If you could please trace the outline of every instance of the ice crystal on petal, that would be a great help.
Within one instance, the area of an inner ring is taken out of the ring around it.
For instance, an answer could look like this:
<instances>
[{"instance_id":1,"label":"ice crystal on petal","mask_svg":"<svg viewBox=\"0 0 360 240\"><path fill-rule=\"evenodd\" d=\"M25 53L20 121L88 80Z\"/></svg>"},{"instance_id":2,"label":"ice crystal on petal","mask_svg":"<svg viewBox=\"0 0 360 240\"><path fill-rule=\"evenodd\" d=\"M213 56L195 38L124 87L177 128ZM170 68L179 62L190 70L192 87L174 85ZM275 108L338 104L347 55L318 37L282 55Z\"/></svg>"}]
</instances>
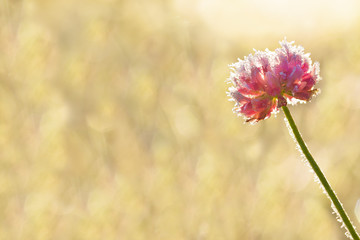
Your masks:
<instances>
[{"instance_id":1,"label":"ice crystal on petal","mask_svg":"<svg viewBox=\"0 0 360 240\"><path fill-rule=\"evenodd\" d=\"M305 54L303 47L293 45L294 42L288 42L284 40L280 42L281 47L273 51L266 50L262 51L254 50L254 53L237 62L230 65L232 71L228 80L234 86L229 88L228 96L235 102L234 112L245 117L246 121L254 123L271 116L271 114L276 113L280 107L289 104L303 103L307 102L314 96L319 93L319 90L314 88L315 84L320 80L319 71L319 63L316 62L313 64L310 58L310 54Z\"/></svg>"}]
</instances>

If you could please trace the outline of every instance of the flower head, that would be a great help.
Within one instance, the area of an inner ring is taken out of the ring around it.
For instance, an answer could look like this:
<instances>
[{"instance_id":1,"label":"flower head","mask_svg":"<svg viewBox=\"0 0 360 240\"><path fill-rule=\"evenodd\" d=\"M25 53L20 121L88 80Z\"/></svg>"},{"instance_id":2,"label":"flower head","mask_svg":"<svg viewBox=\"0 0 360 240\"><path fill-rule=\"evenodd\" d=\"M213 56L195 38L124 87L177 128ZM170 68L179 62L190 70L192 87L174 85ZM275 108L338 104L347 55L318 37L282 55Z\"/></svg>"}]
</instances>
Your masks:
<instances>
[{"instance_id":1,"label":"flower head","mask_svg":"<svg viewBox=\"0 0 360 240\"><path fill-rule=\"evenodd\" d=\"M319 62L312 63L309 54L305 54L303 47L293 45L293 42L288 42L284 40L280 42L281 47L272 52L267 49L264 51L255 51L254 55L251 54L242 60L230 65L232 71L228 80L234 84L229 89L228 94L235 103L234 112L245 117L247 122L254 122L270 117L272 113L278 112L279 108L288 104L304 103L308 101L320 91L314 88L315 84L320 80L319 71Z\"/></svg>"}]
</instances>

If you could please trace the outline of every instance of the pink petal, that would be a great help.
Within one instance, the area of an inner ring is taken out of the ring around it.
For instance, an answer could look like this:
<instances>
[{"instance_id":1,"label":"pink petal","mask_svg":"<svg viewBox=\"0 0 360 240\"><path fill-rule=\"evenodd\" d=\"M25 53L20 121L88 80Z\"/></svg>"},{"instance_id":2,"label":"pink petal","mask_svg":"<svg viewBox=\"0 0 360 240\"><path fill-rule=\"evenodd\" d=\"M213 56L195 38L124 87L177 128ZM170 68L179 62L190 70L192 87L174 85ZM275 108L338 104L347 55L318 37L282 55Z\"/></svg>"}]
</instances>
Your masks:
<instances>
[{"instance_id":1,"label":"pink petal","mask_svg":"<svg viewBox=\"0 0 360 240\"><path fill-rule=\"evenodd\" d=\"M239 89L231 88L230 87L229 92L231 96L235 101L241 105L245 103L245 102L249 102L250 100L250 99L246 97L237 90Z\"/></svg>"},{"instance_id":2,"label":"pink petal","mask_svg":"<svg viewBox=\"0 0 360 240\"><path fill-rule=\"evenodd\" d=\"M267 85L267 93L271 96L278 96L281 92L281 87L279 78L276 78L271 72L267 72L266 75L266 80L268 84Z\"/></svg>"},{"instance_id":3,"label":"pink petal","mask_svg":"<svg viewBox=\"0 0 360 240\"><path fill-rule=\"evenodd\" d=\"M279 62L275 68L275 75L277 75L278 76L282 74L280 73L287 73L289 69L288 66L288 62L285 56L279 56L279 60L278 60Z\"/></svg>"},{"instance_id":4,"label":"pink petal","mask_svg":"<svg viewBox=\"0 0 360 240\"><path fill-rule=\"evenodd\" d=\"M254 116L252 115L256 114L256 112L253 108L252 106L252 102L250 101L246 103L240 108L240 113L244 115L244 116L248 118Z\"/></svg>"},{"instance_id":5,"label":"pink petal","mask_svg":"<svg viewBox=\"0 0 360 240\"><path fill-rule=\"evenodd\" d=\"M252 106L254 111L258 112L262 111L267 108L271 105L271 100L268 98L264 98L266 99L254 99L250 102L252 102Z\"/></svg>"},{"instance_id":6,"label":"pink petal","mask_svg":"<svg viewBox=\"0 0 360 240\"><path fill-rule=\"evenodd\" d=\"M252 67L251 70L251 82L256 83L256 87L257 85L259 90L263 90L266 83L265 81L263 72L258 68L256 67Z\"/></svg>"},{"instance_id":7,"label":"pink petal","mask_svg":"<svg viewBox=\"0 0 360 240\"><path fill-rule=\"evenodd\" d=\"M301 66L301 70L302 68L303 72L308 72L309 68L309 64L308 60L305 60L303 64Z\"/></svg>"},{"instance_id":8,"label":"pink petal","mask_svg":"<svg viewBox=\"0 0 360 240\"><path fill-rule=\"evenodd\" d=\"M246 113L250 113L245 117L248 117L247 122L258 122L258 121L266 118L271 116L271 114L276 107L277 106L277 102L276 100L274 101L271 99L267 98L265 99L260 99L262 100L255 99L251 101L252 102L248 104L249 106L251 105L253 111L249 111Z\"/></svg>"},{"instance_id":9,"label":"pink petal","mask_svg":"<svg viewBox=\"0 0 360 240\"><path fill-rule=\"evenodd\" d=\"M300 91L307 90L305 91L311 90L314 86L316 82L315 81L312 77L310 78L306 78L301 80L301 86L300 84L299 89Z\"/></svg>"},{"instance_id":10,"label":"pink petal","mask_svg":"<svg viewBox=\"0 0 360 240\"><path fill-rule=\"evenodd\" d=\"M310 100L314 93L312 92L314 91L306 91L302 92L298 92L294 93L294 98L301 100L307 101Z\"/></svg>"},{"instance_id":11,"label":"pink petal","mask_svg":"<svg viewBox=\"0 0 360 240\"><path fill-rule=\"evenodd\" d=\"M287 82L286 87L288 88L292 86L296 80L298 80L302 77L303 73L303 72L300 66L297 66L293 68L291 73L287 78Z\"/></svg>"},{"instance_id":12,"label":"pink petal","mask_svg":"<svg viewBox=\"0 0 360 240\"><path fill-rule=\"evenodd\" d=\"M237 91L243 95L247 97L252 98L260 96L264 94L264 92L260 91L258 91L251 89L241 86L239 87L238 87Z\"/></svg>"}]
</instances>

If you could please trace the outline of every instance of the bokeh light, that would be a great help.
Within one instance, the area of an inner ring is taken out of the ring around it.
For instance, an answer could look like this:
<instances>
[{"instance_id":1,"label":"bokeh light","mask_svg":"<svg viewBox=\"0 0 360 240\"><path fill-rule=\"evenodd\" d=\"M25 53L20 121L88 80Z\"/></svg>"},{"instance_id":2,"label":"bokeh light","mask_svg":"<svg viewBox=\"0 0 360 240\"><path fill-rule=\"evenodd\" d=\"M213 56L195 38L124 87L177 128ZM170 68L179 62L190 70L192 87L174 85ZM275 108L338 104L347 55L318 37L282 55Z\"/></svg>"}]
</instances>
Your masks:
<instances>
[{"instance_id":1,"label":"bokeh light","mask_svg":"<svg viewBox=\"0 0 360 240\"><path fill-rule=\"evenodd\" d=\"M290 109L310 149L324 171L356 226L360 226L356 204L360 196L360 147L360 100L360 3L355 0L310 1L260 0L249 1L181 0L84 0L22 1L4 0L0 6L0 145L0 239L207 239L277 239L344 239L344 231L333 216L329 201L313 181L313 176L302 160L285 126L282 113L254 126L246 125L230 111L233 105L226 97L226 80L230 71L227 65L257 49L275 49L284 37L304 47L314 61L320 61L322 81L318 84L323 92L306 105L299 105Z\"/></svg>"}]
</instances>

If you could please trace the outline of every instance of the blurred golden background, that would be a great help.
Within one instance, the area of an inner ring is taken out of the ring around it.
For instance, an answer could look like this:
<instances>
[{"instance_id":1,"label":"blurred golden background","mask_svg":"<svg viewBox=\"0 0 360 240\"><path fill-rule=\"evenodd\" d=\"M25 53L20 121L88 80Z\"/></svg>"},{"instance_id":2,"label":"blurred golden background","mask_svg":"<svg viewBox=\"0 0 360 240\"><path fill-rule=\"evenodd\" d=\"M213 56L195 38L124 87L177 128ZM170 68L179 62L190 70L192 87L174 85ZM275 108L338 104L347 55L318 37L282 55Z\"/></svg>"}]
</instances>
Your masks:
<instances>
[{"instance_id":1,"label":"blurred golden background","mask_svg":"<svg viewBox=\"0 0 360 240\"><path fill-rule=\"evenodd\" d=\"M225 82L230 72L227 65L256 50L275 49L284 37L305 47L306 52L311 52L312 59L321 63L321 94L307 104L290 108L307 143L343 203L355 225L359 228L360 210L355 207L360 195L360 99L360 3L355 0L317 1L251 0L154 0L150 1L82 0L25 1L3 0L0 6L0 239L110 239L131 240L154 239L232 240L289 239L345 239L344 231L331 213L330 202L314 182L312 174L302 161L285 126L282 113L254 126L247 125L232 113L233 103L228 102L225 92L228 86Z\"/></svg>"}]
</instances>

